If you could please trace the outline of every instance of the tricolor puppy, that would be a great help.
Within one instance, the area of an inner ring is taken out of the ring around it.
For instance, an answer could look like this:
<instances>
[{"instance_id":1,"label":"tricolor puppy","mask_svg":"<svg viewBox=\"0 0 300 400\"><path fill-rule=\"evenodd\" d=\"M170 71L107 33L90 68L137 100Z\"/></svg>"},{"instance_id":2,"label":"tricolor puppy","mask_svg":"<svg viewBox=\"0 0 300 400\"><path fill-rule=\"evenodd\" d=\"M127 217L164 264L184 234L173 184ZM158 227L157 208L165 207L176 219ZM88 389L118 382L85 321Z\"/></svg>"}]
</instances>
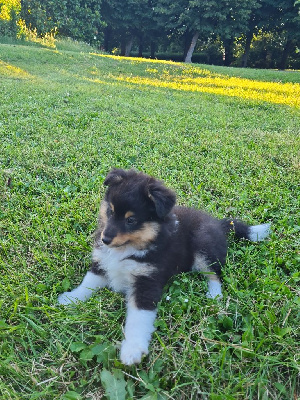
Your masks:
<instances>
[{"instance_id":1,"label":"tricolor puppy","mask_svg":"<svg viewBox=\"0 0 300 400\"><path fill-rule=\"evenodd\" d=\"M189 271L200 271L208 278L208 298L222 297L220 276L221 266L225 263L227 251L226 234L232 230L237 238L244 238L254 241L262 240L269 234L270 224L250 226L236 220L224 219L218 220L201 211L175 205L176 198L174 192L165 187L163 183L145 174L131 170L113 169L106 177L104 184L108 187L100 209L99 226L95 234L95 242L92 254L92 264L81 284L71 292L66 292L59 296L59 303L65 304L88 299L96 289L107 286L116 291L123 292L127 300L127 313L125 325L125 338L122 343L120 359L123 363L129 365L140 362L143 354L147 354L156 315L156 307L161 297L164 286L173 275Z\"/></svg>"}]
</instances>

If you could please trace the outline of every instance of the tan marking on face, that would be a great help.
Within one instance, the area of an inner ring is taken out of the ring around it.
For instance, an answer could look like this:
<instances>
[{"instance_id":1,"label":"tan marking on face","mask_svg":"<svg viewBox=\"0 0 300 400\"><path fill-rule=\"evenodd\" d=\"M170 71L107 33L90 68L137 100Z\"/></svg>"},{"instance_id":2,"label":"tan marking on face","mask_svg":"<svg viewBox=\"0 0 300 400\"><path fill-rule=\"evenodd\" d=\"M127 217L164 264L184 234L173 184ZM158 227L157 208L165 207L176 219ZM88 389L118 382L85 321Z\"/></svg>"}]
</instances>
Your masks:
<instances>
[{"instance_id":1,"label":"tan marking on face","mask_svg":"<svg viewBox=\"0 0 300 400\"><path fill-rule=\"evenodd\" d=\"M125 218L125 219L130 218L128 217L134 216L134 212L130 211L128 211L127 213L126 211Z\"/></svg>"},{"instance_id":2,"label":"tan marking on face","mask_svg":"<svg viewBox=\"0 0 300 400\"><path fill-rule=\"evenodd\" d=\"M105 226L107 222L107 215L108 203L106 201L102 201L100 207L100 211L98 220L99 228L99 229L103 229Z\"/></svg>"},{"instance_id":3,"label":"tan marking on face","mask_svg":"<svg viewBox=\"0 0 300 400\"><path fill-rule=\"evenodd\" d=\"M145 249L151 242L155 240L158 234L160 227L158 223L154 222L147 222L143 224L142 228L138 230L131 233L120 234L115 237L109 246L115 247L119 247L124 245L129 244L133 246L138 249Z\"/></svg>"},{"instance_id":4,"label":"tan marking on face","mask_svg":"<svg viewBox=\"0 0 300 400\"><path fill-rule=\"evenodd\" d=\"M107 219L107 215L106 212L107 214L108 205L106 201L102 201L100 207L100 217L103 219Z\"/></svg>"},{"instance_id":5,"label":"tan marking on face","mask_svg":"<svg viewBox=\"0 0 300 400\"><path fill-rule=\"evenodd\" d=\"M109 203L109 204L111 208L112 212L114 212L114 205L111 203Z\"/></svg>"}]
</instances>

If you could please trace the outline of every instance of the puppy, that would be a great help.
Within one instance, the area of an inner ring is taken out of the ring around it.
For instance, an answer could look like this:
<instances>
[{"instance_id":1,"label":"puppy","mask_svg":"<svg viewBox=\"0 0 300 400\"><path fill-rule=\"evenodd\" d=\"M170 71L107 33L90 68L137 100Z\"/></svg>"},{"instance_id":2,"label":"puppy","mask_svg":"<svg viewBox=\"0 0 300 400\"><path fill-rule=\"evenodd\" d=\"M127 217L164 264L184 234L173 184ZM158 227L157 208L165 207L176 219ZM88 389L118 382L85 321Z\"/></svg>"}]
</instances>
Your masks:
<instances>
[{"instance_id":1,"label":"puppy","mask_svg":"<svg viewBox=\"0 0 300 400\"><path fill-rule=\"evenodd\" d=\"M174 192L164 186L162 182L142 173L131 170L113 169L106 177L104 184L108 187L100 209L99 224L95 234L95 242L92 254L92 265L80 285L72 291L61 294L58 299L60 304L67 304L88 299L96 289L107 286L114 290L125 294L127 302L127 313L125 325L125 338L122 343L120 357L124 364L129 365L140 362L143 354L148 354L148 347L154 328L157 304L160 300L164 286L173 275L189 271L199 271L208 278L208 291L207 296L211 298L222 297L220 274L226 259L227 249L226 233L233 231L236 237L258 242L268 236L270 228L269 224L250 226L236 220L226 219L218 220L201 211L175 205L176 199Z\"/></svg>"}]
</instances>

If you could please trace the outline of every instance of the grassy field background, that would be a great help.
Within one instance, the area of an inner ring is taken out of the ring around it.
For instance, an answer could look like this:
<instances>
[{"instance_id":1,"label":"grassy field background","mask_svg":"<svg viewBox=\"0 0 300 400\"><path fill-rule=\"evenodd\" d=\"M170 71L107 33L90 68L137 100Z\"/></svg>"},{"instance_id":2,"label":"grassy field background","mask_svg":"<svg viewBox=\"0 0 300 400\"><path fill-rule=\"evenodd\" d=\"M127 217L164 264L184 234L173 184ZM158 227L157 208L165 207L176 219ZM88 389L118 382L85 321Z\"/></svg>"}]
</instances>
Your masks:
<instances>
[{"instance_id":1,"label":"grassy field background","mask_svg":"<svg viewBox=\"0 0 300 400\"><path fill-rule=\"evenodd\" d=\"M299 178L300 72L262 71L112 57L91 52L86 46L58 44L57 50L36 47L0 44L0 176L1 182L0 241L0 398L7 399L175 399L231 400L260 399L296 400L299 396ZM118 353L125 313L125 303L121 295L105 290L85 303L70 307L57 306L57 295L77 285L88 268L92 241L105 175L113 166L125 168L133 167L162 179L178 193L178 203L204 209L218 217L233 216L254 224L270 221L274 227L270 239L264 243L232 242L224 274L224 298L220 301L205 298L206 284L200 275L177 276L166 288L159 309L159 316L149 355L138 367L125 367L119 362Z\"/></svg>"}]
</instances>

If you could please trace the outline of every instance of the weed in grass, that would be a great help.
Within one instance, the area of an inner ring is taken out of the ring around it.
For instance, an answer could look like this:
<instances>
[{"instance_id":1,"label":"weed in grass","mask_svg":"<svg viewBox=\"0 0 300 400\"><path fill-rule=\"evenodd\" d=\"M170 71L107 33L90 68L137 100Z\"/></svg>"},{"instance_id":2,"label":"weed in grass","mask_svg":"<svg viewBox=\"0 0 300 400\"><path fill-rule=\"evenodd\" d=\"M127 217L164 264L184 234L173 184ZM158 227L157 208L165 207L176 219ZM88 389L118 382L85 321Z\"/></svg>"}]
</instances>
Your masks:
<instances>
[{"instance_id":1,"label":"weed in grass","mask_svg":"<svg viewBox=\"0 0 300 400\"><path fill-rule=\"evenodd\" d=\"M0 115L0 176L1 186L0 235L1 305L0 328L0 396L4 399L96 399L100 398L197 399L265 399L290 400L299 397L298 331L299 327L299 278L299 110L295 98L300 81L300 74L295 72L243 70L208 66L190 66L178 63L99 56L81 45L57 44L57 50L25 46L0 45L1 96ZM252 223L272 221L273 231L270 240L264 243L232 242L224 274L224 299L218 302L205 298L206 283L199 275L184 275L173 279L166 289L159 307L159 318L149 354L138 367L125 368L117 359L125 311L123 297L106 289L86 303L67 308L58 307L56 301L58 294L76 285L88 267L93 232L106 173L113 166L125 168L135 167L162 179L177 191L179 203L208 210L218 217L235 216ZM241 83L256 92L279 94L290 103L273 102L272 97L249 99L224 94L237 89ZM211 93L180 89L200 86L212 88ZM285 92L285 83L294 89ZM216 93L216 87L223 91L222 95Z\"/></svg>"}]
</instances>

